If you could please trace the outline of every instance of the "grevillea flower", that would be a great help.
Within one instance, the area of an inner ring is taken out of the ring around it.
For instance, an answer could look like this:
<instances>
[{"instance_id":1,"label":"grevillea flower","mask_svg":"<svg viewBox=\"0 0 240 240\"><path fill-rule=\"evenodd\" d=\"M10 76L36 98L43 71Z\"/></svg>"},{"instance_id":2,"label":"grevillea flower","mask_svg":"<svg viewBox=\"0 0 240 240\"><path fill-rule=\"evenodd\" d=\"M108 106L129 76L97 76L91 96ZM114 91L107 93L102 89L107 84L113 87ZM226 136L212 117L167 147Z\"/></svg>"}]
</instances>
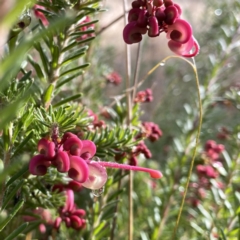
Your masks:
<instances>
[{"instance_id":1,"label":"grevillea flower","mask_svg":"<svg viewBox=\"0 0 240 240\"><path fill-rule=\"evenodd\" d=\"M165 32L167 33L167 38L170 38L168 45L171 51L181 56L188 57L192 57L197 55L199 51L199 46L195 38L193 37L191 25L185 20L181 19L181 15L182 11L180 6L172 1L168 0L163 1L159 0L154 0L142 1L132 1L132 8L129 12L128 17L128 23L125 27L123 31L123 38L126 43L129 44L140 42L142 40L142 36L147 32L149 37L156 37L160 35L160 33Z\"/></svg>"},{"instance_id":2,"label":"grevillea flower","mask_svg":"<svg viewBox=\"0 0 240 240\"><path fill-rule=\"evenodd\" d=\"M59 209L59 215L55 220L53 224L54 228L59 229L61 225L62 222L65 222L66 226L66 227L76 229L74 230L79 230L85 227L86 223L85 219L82 218L85 216L85 211L82 209L78 209L75 203L74 202L74 194L72 190L68 189L63 192L65 196L66 200L65 201L65 205Z\"/></svg>"},{"instance_id":3,"label":"grevillea flower","mask_svg":"<svg viewBox=\"0 0 240 240\"><path fill-rule=\"evenodd\" d=\"M44 225L51 225L53 224L53 220L50 211L47 209L39 208L39 207L30 212L35 215L37 216L24 215L23 218L25 222L29 222L36 221L40 219L44 222L42 223L40 223L38 227L40 232L43 233L47 232L46 231L46 226Z\"/></svg>"},{"instance_id":4,"label":"grevillea flower","mask_svg":"<svg viewBox=\"0 0 240 240\"><path fill-rule=\"evenodd\" d=\"M88 179L81 185L83 186L90 189L95 190L102 188L105 184L107 180L108 176L105 167L101 166L98 162L91 161L89 161L87 162L89 170L89 174Z\"/></svg>"},{"instance_id":5,"label":"grevillea flower","mask_svg":"<svg viewBox=\"0 0 240 240\"><path fill-rule=\"evenodd\" d=\"M129 44L137 43L141 41L142 39L142 35L146 33L147 32L147 28L145 27L139 27L136 21L132 22L129 22L125 27L123 31L123 38L126 43Z\"/></svg>"},{"instance_id":6,"label":"grevillea flower","mask_svg":"<svg viewBox=\"0 0 240 240\"><path fill-rule=\"evenodd\" d=\"M38 145L38 152L43 155L45 155L45 156L50 158L54 157L55 153L55 144L51 141L44 138L43 138L39 140Z\"/></svg>"},{"instance_id":7,"label":"grevillea flower","mask_svg":"<svg viewBox=\"0 0 240 240\"><path fill-rule=\"evenodd\" d=\"M134 101L136 103L150 102L153 101L152 90L149 88L143 91L140 91L137 93L135 98Z\"/></svg>"},{"instance_id":8,"label":"grevillea flower","mask_svg":"<svg viewBox=\"0 0 240 240\"><path fill-rule=\"evenodd\" d=\"M130 166L130 165L99 161L92 161L92 159L96 153L96 146L91 140L81 140L75 135L71 133L65 133L63 136L61 141L56 141L53 138L57 138L56 134L52 138L53 141L41 139L38 144L38 149L41 154L35 156L30 160L29 167L30 173L34 175L45 175L47 171L48 167L52 166L57 168L58 171L63 173L66 172L69 177L73 179L72 185L76 185L78 181L77 188L84 187L95 190L103 187L107 180L107 173L106 168L116 168L128 170L148 172L152 178L158 178L162 177L161 172L154 170L137 166ZM135 150L135 156L142 153L148 158L151 158L151 153L145 145L142 142ZM65 221L70 227L71 223L75 221L76 226L79 226L79 222L75 218L71 219L67 217ZM54 190L62 191L65 187L56 185L53 189ZM70 203L72 197L71 192L67 191L66 193ZM63 212L71 210L67 202ZM49 149L53 149L55 150L54 154L49 154ZM59 218L56 222L57 227L60 223Z\"/></svg>"},{"instance_id":9,"label":"grevillea flower","mask_svg":"<svg viewBox=\"0 0 240 240\"><path fill-rule=\"evenodd\" d=\"M70 168L68 172L68 176L73 179L81 183L83 183L88 179L89 173L89 169L87 164L85 160L77 156L71 156L70 159Z\"/></svg>"},{"instance_id":10,"label":"grevillea flower","mask_svg":"<svg viewBox=\"0 0 240 240\"><path fill-rule=\"evenodd\" d=\"M121 76L116 72L114 71L110 73L106 76L106 80L110 83L114 83L112 84L119 85L121 83L122 79Z\"/></svg>"},{"instance_id":11,"label":"grevillea flower","mask_svg":"<svg viewBox=\"0 0 240 240\"><path fill-rule=\"evenodd\" d=\"M68 172L70 168L70 164L69 155L68 156L67 152L59 150L53 160L52 159L52 164L58 168L56 169L60 172Z\"/></svg>"},{"instance_id":12,"label":"grevillea flower","mask_svg":"<svg viewBox=\"0 0 240 240\"><path fill-rule=\"evenodd\" d=\"M88 140L82 140L82 148L80 152L80 157L86 160L87 160L91 158L95 155L96 151L96 147L94 143L92 141Z\"/></svg>"},{"instance_id":13,"label":"grevillea flower","mask_svg":"<svg viewBox=\"0 0 240 240\"><path fill-rule=\"evenodd\" d=\"M35 155L31 160L29 164L29 172L34 175L38 175L41 176L46 174L48 168L51 164L51 163L47 157L42 155Z\"/></svg>"}]
</instances>

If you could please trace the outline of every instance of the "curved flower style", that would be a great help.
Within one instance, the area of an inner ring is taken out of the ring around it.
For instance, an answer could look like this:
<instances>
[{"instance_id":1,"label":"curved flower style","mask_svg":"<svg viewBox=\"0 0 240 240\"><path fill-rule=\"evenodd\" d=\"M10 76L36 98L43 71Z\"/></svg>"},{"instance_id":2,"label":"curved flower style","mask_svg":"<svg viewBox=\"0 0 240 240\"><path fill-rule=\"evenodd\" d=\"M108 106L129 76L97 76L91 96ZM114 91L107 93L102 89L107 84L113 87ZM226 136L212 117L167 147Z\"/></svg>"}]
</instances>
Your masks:
<instances>
[{"instance_id":1,"label":"curved flower style","mask_svg":"<svg viewBox=\"0 0 240 240\"><path fill-rule=\"evenodd\" d=\"M191 57L196 56L199 52L199 46L195 38L193 37L191 25L186 21L181 18L182 8L178 5L169 0L162 1L160 0L144 0L140 1L132 1L132 8L129 12L128 18L128 22L123 31L123 38L126 43L129 44L140 42L142 39L142 35L146 33L147 28L149 38L150 37L157 37L162 32L167 32L167 38L171 39L168 44L170 50L179 55L185 57Z\"/></svg>"}]
</instances>

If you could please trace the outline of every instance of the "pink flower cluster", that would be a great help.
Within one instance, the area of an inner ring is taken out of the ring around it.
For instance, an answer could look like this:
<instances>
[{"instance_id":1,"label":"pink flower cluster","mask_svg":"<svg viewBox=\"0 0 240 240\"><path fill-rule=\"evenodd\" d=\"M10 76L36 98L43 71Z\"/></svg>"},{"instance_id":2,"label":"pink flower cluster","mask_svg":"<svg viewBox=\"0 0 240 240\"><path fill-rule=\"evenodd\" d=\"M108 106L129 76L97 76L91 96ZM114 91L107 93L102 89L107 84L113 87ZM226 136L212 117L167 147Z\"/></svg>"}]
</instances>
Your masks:
<instances>
[{"instance_id":1,"label":"pink flower cluster","mask_svg":"<svg viewBox=\"0 0 240 240\"><path fill-rule=\"evenodd\" d=\"M39 154L34 156L30 161L29 166L29 172L34 175L42 176L46 174L49 167L56 167L59 172L64 173L68 173L68 176L74 180L82 184L82 186L94 190L102 188L106 182L108 177L107 172L105 167L115 168L119 168L127 170L139 171L148 172L152 178L162 178L162 173L156 170L139 167L135 167L123 164L99 161L92 161L91 158L95 155L96 151L96 146L92 141L88 140L80 140L74 133L66 132L63 136L61 140L58 141L55 139L57 136L53 134L52 141L43 137L38 143L38 150Z\"/></svg>"},{"instance_id":2,"label":"pink flower cluster","mask_svg":"<svg viewBox=\"0 0 240 240\"><path fill-rule=\"evenodd\" d=\"M152 102L153 101L152 90L149 88L143 91L139 91L136 95L135 99L134 100L135 103Z\"/></svg>"},{"instance_id":3,"label":"pink flower cluster","mask_svg":"<svg viewBox=\"0 0 240 240\"><path fill-rule=\"evenodd\" d=\"M66 197L66 201L64 207L61 207L58 212L59 212L59 217L56 218L53 224L54 228L59 229L62 222L65 222L66 227L68 228L72 228L76 230L80 230L84 228L86 225L86 220L83 218L86 214L85 210L81 209L78 209L75 203L74 202L74 192L70 189L68 189L64 191Z\"/></svg>"},{"instance_id":4,"label":"pink flower cluster","mask_svg":"<svg viewBox=\"0 0 240 240\"><path fill-rule=\"evenodd\" d=\"M23 216L24 221L29 222L35 221L41 219L42 221L43 222L39 224L38 228L41 233L45 233L46 231L46 225L53 225L53 222L51 214L49 210L40 207L38 208L37 208L30 212L33 213L35 216L36 214L36 217L27 215Z\"/></svg>"},{"instance_id":5,"label":"pink flower cluster","mask_svg":"<svg viewBox=\"0 0 240 240\"><path fill-rule=\"evenodd\" d=\"M88 111L88 115L90 118L91 116L93 120L92 120L90 128L92 127L93 129L105 127L105 122L103 120L99 120L98 115L93 112L93 111L89 109Z\"/></svg>"},{"instance_id":6,"label":"pink flower cluster","mask_svg":"<svg viewBox=\"0 0 240 240\"><path fill-rule=\"evenodd\" d=\"M216 179L216 183L219 189L223 187L223 183L217 180L219 176L218 168L223 166L220 160L220 155L224 149L224 145L220 144L218 144L213 140L208 140L205 145L203 155L203 157L207 157L206 162L208 164L202 165L200 164L196 166L196 171L198 178L198 182L196 183L192 183L191 186L194 190L193 193L195 194L189 199L192 204L192 206L196 207L200 202L200 200L204 198L205 194L205 190L207 190L211 187L212 183L211 184L211 179Z\"/></svg>"},{"instance_id":7,"label":"pink flower cluster","mask_svg":"<svg viewBox=\"0 0 240 240\"><path fill-rule=\"evenodd\" d=\"M224 145L220 144L218 144L213 140L208 140L205 145L205 153L208 158L212 161L217 161L219 158L220 153L222 153L225 148Z\"/></svg>"},{"instance_id":8,"label":"pink flower cluster","mask_svg":"<svg viewBox=\"0 0 240 240\"><path fill-rule=\"evenodd\" d=\"M84 228L86 225L86 220L83 218L86 214L85 210L81 209L78 209L75 203L74 202L74 194L73 190L69 188L69 185L65 185L58 184L60 185L55 185L52 190L55 191L61 192L64 194L65 198L65 202L64 206L63 206L58 209L58 217L54 220L53 216L52 218L51 212L47 209L39 208L34 209L33 212L37 216L35 217L31 216L27 216L27 215L23 217L25 221L35 221L39 219L36 217L39 216L43 222L39 224L39 230L42 234L46 232L46 225L54 228L58 230L64 221L67 228L72 228L76 230L80 230ZM73 181L68 182L71 183L75 183L72 186L74 185L76 187L77 182Z\"/></svg>"},{"instance_id":9,"label":"pink flower cluster","mask_svg":"<svg viewBox=\"0 0 240 240\"><path fill-rule=\"evenodd\" d=\"M142 40L142 35L148 33L148 37L156 37L160 35L160 33L165 32L167 33L167 37L169 40L168 45L169 49L178 55L185 57L192 57L197 55L199 51L199 46L197 42L193 36L192 29L191 25L185 20L181 19L181 15L182 11L180 6L171 0L136 0L132 2L132 8L129 12L128 17L128 23L125 27L123 31L123 39L127 44L131 44L139 42ZM194 50L191 54L190 52L194 49Z\"/></svg>"},{"instance_id":10,"label":"pink flower cluster","mask_svg":"<svg viewBox=\"0 0 240 240\"><path fill-rule=\"evenodd\" d=\"M113 71L114 72L109 73L106 77L107 82L112 83L116 85L118 85L122 82L122 78L121 77L117 72Z\"/></svg>"},{"instance_id":11,"label":"pink flower cluster","mask_svg":"<svg viewBox=\"0 0 240 240\"><path fill-rule=\"evenodd\" d=\"M87 16L83 19L85 20L80 21L79 25L80 27L80 31L84 32L85 31L89 30L90 28L93 29L94 29L95 25L94 27L94 24L92 24L84 25L86 24L90 22L91 22L91 20L89 16ZM82 37L77 38L77 42L78 41L84 40L90 37L94 37L96 35L93 33L87 33L89 34L84 34L80 36ZM82 25L84 26L81 26Z\"/></svg>"},{"instance_id":12,"label":"pink flower cluster","mask_svg":"<svg viewBox=\"0 0 240 240\"><path fill-rule=\"evenodd\" d=\"M161 136L162 138L162 132L158 125L152 122L142 122L143 129L144 129L143 131L146 137L152 142L153 142L157 141Z\"/></svg>"}]
</instances>

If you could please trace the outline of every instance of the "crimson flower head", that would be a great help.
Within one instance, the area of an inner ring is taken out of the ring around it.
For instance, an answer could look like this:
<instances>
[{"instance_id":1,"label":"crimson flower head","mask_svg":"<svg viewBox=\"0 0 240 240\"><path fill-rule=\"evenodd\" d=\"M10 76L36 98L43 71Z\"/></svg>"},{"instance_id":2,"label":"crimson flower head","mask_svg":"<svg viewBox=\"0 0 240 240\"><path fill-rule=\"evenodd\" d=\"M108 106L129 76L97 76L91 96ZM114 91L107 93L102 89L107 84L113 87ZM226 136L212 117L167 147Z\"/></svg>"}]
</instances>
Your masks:
<instances>
[{"instance_id":1,"label":"crimson flower head","mask_svg":"<svg viewBox=\"0 0 240 240\"><path fill-rule=\"evenodd\" d=\"M197 55L199 51L199 46L196 40L193 36L191 25L185 20L181 19L181 15L182 11L179 5L170 0L147 0L149 1L141 0L136 0L132 2L132 8L128 14L128 23L125 27L123 31L123 37L124 41L128 44L139 43L142 39L142 35L148 33L148 37L157 37L163 32L167 33L167 37L169 40L168 45L169 49L178 55L185 57L192 57Z\"/></svg>"},{"instance_id":2,"label":"crimson flower head","mask_svg":"<svg viewBox=\"0 0 240 240\"><path fill-rule=\"evenodd\" d=\"M136 171L141 171L149 173L151 177L157 179L162 177L162 173L156 170L141 167L115 163L113 162L95 161L92 159L96 153L97 149L95 143L89 140L80 140L74 133L66 132L60 141L53 141L43 138L38 141L38 148L39 154L35 156L30 160L29 167L29 172L34 175L46 175L48 167L56 167L59 172L65 173L73 180L72 185L78 188L82 186L94 190L102 188L105 184L108 177L106 168L115 168ZM150 153L149 150L144 148L144 146L139 146L139 150L150 157ZM67 192L68 198L71 199L71 192ZM59 190L64 189L63 187L54 187ZM58 225L60 220L56 220L56 225ZM54 135L55 136L51 138L58 137ZM77 181L80 184L76 184Z\"/></svg>"}]
</instances>

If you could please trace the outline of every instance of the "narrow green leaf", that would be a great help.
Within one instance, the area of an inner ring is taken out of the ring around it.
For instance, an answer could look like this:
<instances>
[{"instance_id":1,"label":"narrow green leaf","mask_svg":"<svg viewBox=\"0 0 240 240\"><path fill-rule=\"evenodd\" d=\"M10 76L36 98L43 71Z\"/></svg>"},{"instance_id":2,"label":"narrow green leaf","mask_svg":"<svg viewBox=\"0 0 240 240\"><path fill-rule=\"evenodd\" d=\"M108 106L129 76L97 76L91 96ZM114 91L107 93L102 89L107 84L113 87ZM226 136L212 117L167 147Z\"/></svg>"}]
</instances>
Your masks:
<instances>
[{"instance_id":1,"label":"narrow green leaf","mask_svg":"<svg viewBox=\"0 0 240 240\"><path fill-rule=\"evenodd\" d=\"M90 63L86 63L86 64L81 65L75 68L70 69L60 74L60 77L62 77L68 74L79 70L90 66Z\"/></svg>"},{"instance_id":2,"label":"narrow green leaf","mask_svg":"<svg viewBox=\"0 0 240 240\"><path fill-rule=\"evenodd\" d=\"M70 77L66 78L65 80L61 81L56 85L56 89L60 88L60 87L69 82L75 78L81 75L82 75L83 71L82 70L76 73Z\"/></svg>"},{"instance_id":3,"label":"narrow green leaf","mask_svg":"<svg viewBox=\"0 0 240 240\"><path fill-rule=\"evenodd\" d=\"M52 95L54 89L54 85L52 84L51 83L45 92L43 97L44 103L45 104L49 103L51 101Z\"/></svg>"},{"instance_id":4,"label":"narrow green leaf","mask_svg":"<svg viewBox=\"0 0 240 240\"><path fill-rule=\"evenodd\" d=\"M40 65L34 61L30 55L28 55L28 60L34 68L36 72L38 77L42 82L46 82L46 80L43 71L42 73L42 69Z\"/></svg>"},{"instance_id":5,"label":"narrow green leaf","mask_svg":"<svg viewBox=\"0 0 240 240\"><path fill-rule=\"evenodd\" d=\"M26 80L30 79L30 77L32 73L32 71L30 71L26 73L25 74L19 81L20 82L26 81Z\"/></svg>"},{"instance_id":6,"label":"narrow green leaf","mask_svg":"<svg viewBox=\"0 0 240 240\"><path fill-rule=\"evenodd\" d=\"M77 28L79 28L90 25L97 23L99 20L92 20L94 21L87 22L83 24L78 25Z\"/></svg>"},{"instance_id":7,"label":"narrow green leaf","mask_svg":"<svg viewBox=\"0 0 240 240\"><path fill-rule=\"evenodd\" d=\"M27 173L29 168L28 164L27 164L23 166L21 170L20 170L9 179L6 185L7 188L10 184L11 184L16 180L26 173Z\"/></svg>"},{"instance_id":8,"label":"narrow green leaf","mask_svg":"<svg viewBox=\"0 0 240 240\"><path fill-rule=\"evenodd\" d=\"M16 156L17 153L24 147L27 142L28 144L28 141L32 138L33 132L32 130L27 136L17 147L14 152L12 157Z\"/></svg>"},{"instance_id":9,"label":"narrow green leaf","mask_svg":"<svg viewBox=\"0 0 240 240\"><path fill-rule=\"evenodd\" d=\"M24 182L23 178L11 191L11 192L4 201L2 206L1 211L4 210L9 202L14 196L19 189L23 186Z\"/></svg>"},{"instance_id":10,"label":"narrow green leaf","mask_svg":"<svg viewBox=\"0 0 240 240\"><path fill-rule=\"evenodd\" d=\"M16 114L19 110L27 101L28 98L27 97L28 94L26 94L24 98L18 100L10 104L4 108L0 111L1 118L0 119L0 129L2 130L6 125L7 124L14 118Z\"/></svg>"},{"instance_id":11,"label":"narrow green leaf","mask_svg":"<svg viewBox=\"0 0 240 240\"><path fill-rule=\"evenodd\" d=\"M1 184L4 180L5 182L5 180L7 176L12 174L24 164L25 164L25 160L23 157L23 160L13 162L13 163L6 168L4 170L0 175L0 182Z\"/></svg>"},{"instance_id":12,"label":"narrow green leaf","mask_svg":"<svg viewBox=\"0 0 240 240\"><path fill-rule=\"evenodd\" d=\"M74 16L73 12L69 12L69 14L59 17L53 21L51 23L48 27L41 30L41 31L25 37L14 50L11 54L1 61L0 68L0 77L1 81L0 90L4 89L9 80L9 76L15 76L19 69L28 52L32 47L34 42L39 41L47 36L51 35L62 29L67 25L65 24L71 23L74 18ZM26 2L24 1L17 1L20 2ZM13 63L14 61L14 65L13 67Z\"/></svg>"},{"instance_id":13,"label":"narrow green leaf","mask_svg":"<svg viewBox=\"0 0 240 240\"><path fill-rule=\"evenodd\" d=\"M101 221L101 222L94 230L94 237L96 235L104 228L106 221Z\"/></svg>"},{"instance_id":14,"label":"narrow green leaf","mask_svg":"<svg viewBox=\"0 0 240 240\"><path fill-rule=\"evenodd\" d=\"M73 101L79 98L81 98L82 94L80 93L81 94L77 94L68 98L65 99L53 105L53 108L59 107L60 106L71 101Z\"/></svg>"},{"instance_id":15,"label":"narrow green leaf","mask_svg":"<svg viewBox=\"0 0 240 240\"><path fill-rule=\"evenodd\" d=\"M21 225L16 229L6 238L4 239L6 240L10 240L15 239L18 235L24 231L29 224L29 222L25 222L27 223L24 223Z\"/></svg>"},{"instance_id":16,"label":"narrow green leaf","mask_svg":"<svg viewBox=\"0 0 240 240\"><path fill-rule=\"evenodd\" d=\"M12 211L10 213L7 218L0 223L0 233L7 225L17 213L20 210L24 203L24 200L20 200L14 207Z\"/></svg>"},{"instance_id":17,"label":"narrow green leaf","mask_svg":"<svg viewBox=\"0 0 240 240\"><path fill-rule=\"evenodd\" d=\"M94 33L96 31L93 29L89 29L85 31L78 31L71 34L70 36L72 36L76 38L83 36L82 35Z\"/></svg>"},{"instance_id":18,"label":"narrow green leaf","mask_svg":"<svg viewBox=\"0 0 240 240\"><path fill-rule=\"evenodd\" d=\"M42 47L40 43L35 43L35 45L34 45L36 50L38 51L41 58L41 61L44 68L45 74L48 75L49 73L49 58L46 54L46 53Z\"/></svg>"},{"instance_id":19,"label":"narrow green leaf","mask_svg":"<svg viewBox=\"0 0 240 240\"><path fill-rule=\"evenodd\" d=\"M81 52L79 53L78 53L65 59L61 64L61 66L62 66L66 65L70 63L74 60L78 59L82 56L85 55L85 52Z\"/></svg>"},{"instance_id":20,"label":"narrow green leaf","mask_svg":"<svg viewBox=\"0 0 240 240\"><path fill-rule=\"evenodd\" d=\"M220 228L218 229L220 230L223 240L227 240L227 239L222 229Z\"/></svg>"}]
</instances>

